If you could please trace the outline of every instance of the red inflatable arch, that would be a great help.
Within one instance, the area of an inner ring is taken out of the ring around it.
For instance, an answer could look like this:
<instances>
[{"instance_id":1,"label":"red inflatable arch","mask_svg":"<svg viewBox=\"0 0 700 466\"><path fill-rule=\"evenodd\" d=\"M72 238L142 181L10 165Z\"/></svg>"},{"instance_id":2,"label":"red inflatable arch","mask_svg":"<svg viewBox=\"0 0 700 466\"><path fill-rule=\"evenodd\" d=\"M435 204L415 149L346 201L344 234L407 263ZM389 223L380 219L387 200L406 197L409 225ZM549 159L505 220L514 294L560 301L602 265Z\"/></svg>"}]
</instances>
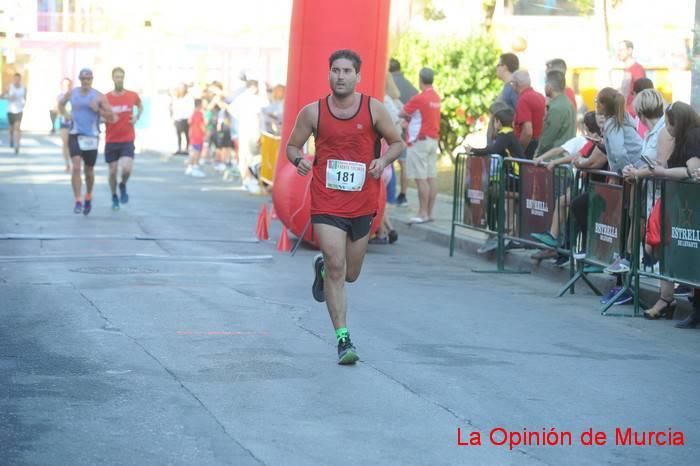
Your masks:
<instances>
[{"instance_id":1,"label":"red inflatable arch","mask_svg":"<svg viewBox=\"0 0 700 466\"><path fill-rule=\"evenodd\" d=\"M274 178L273 199L274 208L279 218L288 229L297 236L301 235L310 218L309 187L312 175L301 177L296 174L296 168L286 160L285 148L299 110L305 105L329 94L328 71L328 57L337 49L352 49L362 57L361 78L357 90L383 101L385 75L387 67L387 55L390 0L354 0L347 2L339 2L324 0L294 0L291 23L287 79L281 142ZM383 213L386 196L385 185L381 182L380 208L373 224L373 232L377 229ZM312 229L308 228L304 239L313 244Z\"/></svg>"}]
</instances>

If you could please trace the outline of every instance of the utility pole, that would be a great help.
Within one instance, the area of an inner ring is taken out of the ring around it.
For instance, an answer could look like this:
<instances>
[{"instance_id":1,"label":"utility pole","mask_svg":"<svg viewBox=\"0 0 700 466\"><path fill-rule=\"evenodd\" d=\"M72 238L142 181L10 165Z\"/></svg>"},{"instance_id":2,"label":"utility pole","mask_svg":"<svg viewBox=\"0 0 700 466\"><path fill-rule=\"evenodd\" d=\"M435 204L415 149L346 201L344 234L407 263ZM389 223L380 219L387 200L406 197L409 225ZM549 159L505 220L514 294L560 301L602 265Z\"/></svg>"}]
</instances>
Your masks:
<instances>
[{"instance_id":1,"label":"utility pole","mask_svg":"<svg viewBox=\"0 0 700 466\"><path fill-rule=\"evenodd\" d=\"M692 78L691 93L691 105L696 111L700 111L700 0L696 0L695 5L695 19L693 31L694 35L693 40L693 47L691 61L691 73Z\"/></svg>"}]
</instances>

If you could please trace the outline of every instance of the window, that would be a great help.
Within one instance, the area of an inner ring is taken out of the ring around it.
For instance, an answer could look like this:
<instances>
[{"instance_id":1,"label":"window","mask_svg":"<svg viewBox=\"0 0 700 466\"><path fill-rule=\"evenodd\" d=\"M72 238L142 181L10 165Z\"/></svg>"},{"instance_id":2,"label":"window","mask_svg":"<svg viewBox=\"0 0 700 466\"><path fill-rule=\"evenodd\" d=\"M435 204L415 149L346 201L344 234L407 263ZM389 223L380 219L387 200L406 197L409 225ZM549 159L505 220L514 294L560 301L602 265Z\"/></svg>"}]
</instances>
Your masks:
<instances>
[{"instance_id":1,"label":"window","mask_svg":"<svg viewBox=\"0 0 700 466\"><path fill-rule=\"evenodd\" d=\"M506 10L514 15L535 16L591 16L594 12L594 0L505 0Z\"/></svg>"}]
</instances>

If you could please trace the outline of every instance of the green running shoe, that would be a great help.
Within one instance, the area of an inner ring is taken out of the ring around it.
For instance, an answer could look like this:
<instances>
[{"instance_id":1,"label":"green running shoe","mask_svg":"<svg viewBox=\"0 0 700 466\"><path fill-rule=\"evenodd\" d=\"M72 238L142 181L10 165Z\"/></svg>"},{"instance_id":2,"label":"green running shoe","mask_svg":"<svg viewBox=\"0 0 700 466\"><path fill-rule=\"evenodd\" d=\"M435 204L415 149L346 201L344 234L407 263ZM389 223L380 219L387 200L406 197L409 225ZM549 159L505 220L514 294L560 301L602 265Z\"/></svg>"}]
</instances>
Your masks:
<instances>
[{"instance_id":1,"label":"green running shoe","mask_svg":"<svg viewBox=\"0 0 700 466\"><path fill-rule=\"evenodd\" d=\"M338 364L343 365L351 365L356 363L359 359L356 348L351 341L348 334L348 337L341 338L338 344Z\"/></svg>"}]
</instances>

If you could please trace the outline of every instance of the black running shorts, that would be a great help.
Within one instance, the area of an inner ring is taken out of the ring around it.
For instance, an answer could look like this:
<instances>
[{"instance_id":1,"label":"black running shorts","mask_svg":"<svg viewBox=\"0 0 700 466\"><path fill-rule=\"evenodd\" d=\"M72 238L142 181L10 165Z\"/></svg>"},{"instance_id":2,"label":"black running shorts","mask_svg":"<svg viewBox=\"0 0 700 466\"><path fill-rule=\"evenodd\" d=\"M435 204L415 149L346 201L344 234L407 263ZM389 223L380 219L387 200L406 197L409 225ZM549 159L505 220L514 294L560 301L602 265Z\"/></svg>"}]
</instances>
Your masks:
<instances>
[{"instance_id":1,"label":"black running shorts","mask_svg":"<svg viewBox=\"0 0 700 466\"><path fill-rule=\"evenodd\" d=\"M311 224L324 224L333 226L349 234L351 241L356 241L368 235L370 231L371 226L374 215L369 215L353 218L347 218L328 214L312 215L311 218Z\"/></svg>"}]
</instances>

